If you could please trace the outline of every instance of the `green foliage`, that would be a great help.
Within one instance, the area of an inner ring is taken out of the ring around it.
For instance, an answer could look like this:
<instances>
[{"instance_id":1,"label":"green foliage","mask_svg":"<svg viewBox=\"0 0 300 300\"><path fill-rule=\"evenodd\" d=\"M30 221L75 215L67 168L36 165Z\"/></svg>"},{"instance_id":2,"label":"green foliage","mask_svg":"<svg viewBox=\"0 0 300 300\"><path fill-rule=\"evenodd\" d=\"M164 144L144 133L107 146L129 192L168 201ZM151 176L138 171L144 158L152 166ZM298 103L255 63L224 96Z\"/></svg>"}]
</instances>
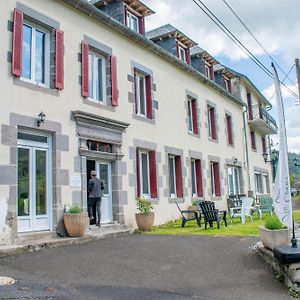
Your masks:
<instances>
[{"instance_id":1,"label":"green foliage","mask_svg":"<svg viewBox=\"0 0 300 300\"><path fill-rule=\"evenodd\" d=\"M276 215L275 215L268 217L266 220L265 224L265 228L269 230L278 230L284 228L283 224L280 221Z\"/></svg>"},{"instance_id":2,"label":"green foliage","mask_svg":"<svg viewBox=\"0 0 300 300\"><path fill-rule=\"evenodd\" d=\"M294 174L290 174L290 186L293 187L294 187L295 181L295 175Z\"/></svg>"},{"instance_id":3,"label":"green foliage","mask_svg":"<svg viewBox=\"0 0 300 300\"><path fill-rule=\"evenodd\" d=\"M80 204L76 204L72 206L71 206L67 212L67 213L72 214L77 214L82 212L82 210L80 206L78 205Z\"/></svg>"},{"instance_id":4,"label":"green foliage","mask_svg":"<svg viewBox=\"0 0 300 300\"><path fill-rule=\"evenodd\" d=\"M153 208L153 206L150 200L141 198L137 197L139 198L136 198L137 208L139 212L143 214L148 214L146 215L150 214Z\"/></svg>"},{"instance_id":5,"label":"green foliage","mask_svg":"<svg viewBox=\"0 0 300 300\"><path fill-rule=\"evenodd\" d=\"M196 206L196 204L201 202L201 200L193 200L192 203L193 206Z\"/></svg>"}]
</instances>

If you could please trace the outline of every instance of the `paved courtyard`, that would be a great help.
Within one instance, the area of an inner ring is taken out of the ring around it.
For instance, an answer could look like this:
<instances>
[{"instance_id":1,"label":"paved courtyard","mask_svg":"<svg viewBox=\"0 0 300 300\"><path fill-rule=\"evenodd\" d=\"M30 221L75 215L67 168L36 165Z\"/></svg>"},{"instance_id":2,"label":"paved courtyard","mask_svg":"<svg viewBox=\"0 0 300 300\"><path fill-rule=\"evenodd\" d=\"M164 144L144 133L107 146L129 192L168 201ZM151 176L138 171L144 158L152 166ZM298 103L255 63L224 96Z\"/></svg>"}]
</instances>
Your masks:
<instances>
[{"instance_id":1,"label":"paved courtyard","mask_svg":"<svg viewBox=\"0 0 300 300\"><path fill-rule=\"evenodd\" d=\"M39 251L0 259L0 276L10 276L17 279L17 283L9 287L0 287L0 298L57 299L198 299L217 300L221 299L252 300L257 299L264 300L282 300L291 299L287 294L282 284L275 279L271 271L253 251L251 247L257 240L256 238L244 237L176 236L133 235L105 239L89 243Z\"/></svg>"}]
</instances>

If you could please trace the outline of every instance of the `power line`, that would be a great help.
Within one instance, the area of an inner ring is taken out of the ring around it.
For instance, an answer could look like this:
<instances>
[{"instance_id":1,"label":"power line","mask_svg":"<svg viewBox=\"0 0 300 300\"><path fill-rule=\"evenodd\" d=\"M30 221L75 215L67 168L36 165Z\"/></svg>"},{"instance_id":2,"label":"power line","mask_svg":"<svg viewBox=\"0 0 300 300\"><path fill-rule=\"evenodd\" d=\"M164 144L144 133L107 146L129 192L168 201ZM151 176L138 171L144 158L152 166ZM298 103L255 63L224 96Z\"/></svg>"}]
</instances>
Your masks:
<instances>
[{"instance_id":1,"label":"power line","mask_svg":"<svg viewBox=\"0 0 300 300\"><path fill-rule=\"evenodd\" d=\"M253 38L257 43L263 50L270 59L280 70L284 75L287 75L283 69L281 67L269 53L256 37L254 35L251 31L246 25L244 22L237 14L227 2L226 0L222 0L223 2L229 9L239 21L247 31ZM284 78L288 78L290 82L294 85L296 84L287 76Z\"/></svg>"},{"instance_id":2,"label":"power line","mask_svg":"<svg viewBox=\"0 0 300 300\"><path fill-rule=\"evenodd\" d=\"M245 54L261 69L270 77L273 79L273 77L272 73L261 61L257 59L255 55L247 48L244 45L220 20L201 0L193 0L193 1L210 19L228 36ZM294 97L298 98L298 96L283 83L281 82L289 91Z\"/></svg>"}]
</instances>

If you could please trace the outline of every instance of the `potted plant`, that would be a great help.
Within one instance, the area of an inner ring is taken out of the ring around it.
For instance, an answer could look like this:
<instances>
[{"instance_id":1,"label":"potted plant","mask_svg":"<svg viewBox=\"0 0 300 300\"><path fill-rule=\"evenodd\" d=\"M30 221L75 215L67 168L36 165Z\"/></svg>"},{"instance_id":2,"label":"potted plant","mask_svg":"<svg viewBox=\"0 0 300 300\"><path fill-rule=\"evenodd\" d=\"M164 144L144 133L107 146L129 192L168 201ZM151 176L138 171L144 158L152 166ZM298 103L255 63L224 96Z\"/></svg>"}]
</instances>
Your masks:
<instances>
[{"instance_id":1,"label":"potted plant","mask_svg":"<svg viewBox=\"0 0 300 300\"><path fill-rule=\"evenodd\" d=\"M139 212L140 213L135 214L136 222L139 230L142 231L150 231L153 225L154 221L154 213L152 212L153 206L150 200L141 198L137 198L136 200L137 204L137 208Z\"/></svg>"},{"instance_id":2,"label":"potted plant","mask_svg":"<svg viewBox=\"0 0 300 300\"><path fill-rule=\"evenodd\" d=\"M264 247L273 250L273 248L278 246L281 245L288 245L290 244L290 240L291 234L290 229L284 226L283 225L276 215L267 218L264 227L263 225L259 226L259 232L261 241Z\"/></svg>"},{"instance_id":3,"label":"potted plant","mask_svg":"<svg viewBox=\"0 0 300 300\"><path fill-rule=\"evenodd\" d=\"M82 211L81 207L78 204L72 205L68 211L64 213L64 224L68 234L71 237L82 237L84 234L88 226L89 222L88 214L86 212L82 212Z\"/></svg>"}]
</instances>

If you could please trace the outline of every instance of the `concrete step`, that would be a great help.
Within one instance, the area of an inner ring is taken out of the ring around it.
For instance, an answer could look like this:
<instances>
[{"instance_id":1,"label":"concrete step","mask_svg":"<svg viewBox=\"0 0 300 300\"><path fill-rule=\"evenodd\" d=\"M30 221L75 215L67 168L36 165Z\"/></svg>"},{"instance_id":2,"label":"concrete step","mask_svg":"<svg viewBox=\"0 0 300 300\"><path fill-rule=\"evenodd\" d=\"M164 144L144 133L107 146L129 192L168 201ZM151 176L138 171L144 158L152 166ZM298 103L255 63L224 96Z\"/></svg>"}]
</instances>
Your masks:
<instances>
[{"instance_id":1,"label":"concrete step","mask_svg":"<svg viewBox=\"0 0 300 300\"><path fill-rule=\"evenodd\" d=\"M20 243L29 243L33 241L41 240L45 240L53 238L57 237L56 236L56 232L54 231L41 231L43 232L38 232L22 233L18 234L17 241L15 242Z\"/></svg>"},{"instance_id":2,"label":"concrete step","mask_svg":"<svg viewBox=\"0 0 300 300\"><path fill-rule=\"evenodd\" d=\"M109 223L105 224L101 224L101 227L97 227L96 225L90 225L87 231L87 232L92 231L100 231L98 230L105 231L120 231L125 230L128 228L124 225L122 225L118 223Z\"/></svg>"}]
</instances>

